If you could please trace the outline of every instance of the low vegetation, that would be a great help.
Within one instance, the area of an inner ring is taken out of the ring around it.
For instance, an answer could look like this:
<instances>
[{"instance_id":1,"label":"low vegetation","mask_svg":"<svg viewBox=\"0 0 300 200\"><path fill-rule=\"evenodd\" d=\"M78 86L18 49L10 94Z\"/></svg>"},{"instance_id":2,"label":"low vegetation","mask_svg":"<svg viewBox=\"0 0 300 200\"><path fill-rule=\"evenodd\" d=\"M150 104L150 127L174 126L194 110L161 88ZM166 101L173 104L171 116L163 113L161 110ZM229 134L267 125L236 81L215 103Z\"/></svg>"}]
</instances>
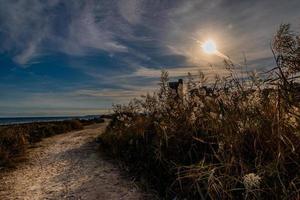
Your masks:
<instances>
[{"instance_id":1,"label":"low vegetation","mask_svg":"<svg viewBox=\"0 0 300 200\"><path fill-rule=\"evenodd\" d=\"M39 141L43 138L48 137L59 134L74 130L78 130L82 129L84 125L88 125L94 123L103 122L103 119L99 119L89 120L70 120L64 121L44 122L30 123L26 124L10 125L6 125L0 126L0 167L6 166L12 166L15 161L23 155L28 145Z\"/></svg>"},{"instance_id":2,"label":"low vegetation","mask_svg":"<svg viewBox=\"0 0 300 200\"><path fill-rule=\"evenodd\" d=\"M155 189L162 198L169 199L240 199L300 199L300 113L299 109L300 95L300 87L297 81L300 70L300 39L290 31L290 25L282 25L275 36L272 46L272 50L277 66L267 72L259 73L237 72L241 67L227 60L224 65L229 73L222 77L217 76L213 81L208 79L201 73L196 76L188 75L187 80L188 91L184 96L175 98L168 87L168 73L163 70L160 83L160 89L152 95L149 94L139 99L134 99L127 105L114 105L115 116L106 131L99 139L102 149L111 156L121 159L137 177Z\"/></svg>"}]
</instances>

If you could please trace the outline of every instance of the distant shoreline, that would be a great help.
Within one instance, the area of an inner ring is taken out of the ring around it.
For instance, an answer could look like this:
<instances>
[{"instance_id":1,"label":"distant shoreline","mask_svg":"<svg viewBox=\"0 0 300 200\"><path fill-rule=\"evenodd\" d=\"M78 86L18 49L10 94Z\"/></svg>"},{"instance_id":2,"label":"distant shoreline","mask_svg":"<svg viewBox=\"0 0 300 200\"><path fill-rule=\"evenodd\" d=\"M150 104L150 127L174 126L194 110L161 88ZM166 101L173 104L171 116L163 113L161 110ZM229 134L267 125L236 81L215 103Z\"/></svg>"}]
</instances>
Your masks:
<instances>
[{"instance_id":1,"label":"distant shoreline","mask_svg":"<svg viewBox=\"0 0 300 200\"><path fill-rule=\"evenodd\" d=\"M85 116L60 116L54 117L56 116L48 117L0 117L0 126L3 125L11 125L24 124L38 122L47 122L62 121L78 119L81 120L89 120L99 118L103 116L101 115L87 115Z\"/></svg>"}]
</instances>

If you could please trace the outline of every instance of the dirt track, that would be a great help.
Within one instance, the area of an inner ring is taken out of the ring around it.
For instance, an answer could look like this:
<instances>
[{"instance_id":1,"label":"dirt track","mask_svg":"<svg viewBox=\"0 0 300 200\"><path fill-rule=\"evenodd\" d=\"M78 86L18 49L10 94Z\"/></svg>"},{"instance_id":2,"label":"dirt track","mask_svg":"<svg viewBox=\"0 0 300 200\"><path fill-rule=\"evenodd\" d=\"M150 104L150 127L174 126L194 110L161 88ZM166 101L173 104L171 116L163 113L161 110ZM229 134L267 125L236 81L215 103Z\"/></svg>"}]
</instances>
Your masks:
<instances>
[{"instance_id":1,"label":"dirt track","mask_svg":"<svg viewBox=\"0 0 300 200\"><path fill-rule=\"evenodd\" d=\"M41 142L37 143L34 148L30 148L28 154L28 161L18 166L17 169L10 172L2 173L0 180L0 200L13 199L26 199L30 200L39 199L82 199L86 200L95 199L103 200L116 199L143 199L143 195L130 180L120 175L120 171L118 167L105 160L99 155L95 138L104 130L106 123L103 124L91 125L80 131L75 131L45 139Z\"/></svg>"}]
</instances>

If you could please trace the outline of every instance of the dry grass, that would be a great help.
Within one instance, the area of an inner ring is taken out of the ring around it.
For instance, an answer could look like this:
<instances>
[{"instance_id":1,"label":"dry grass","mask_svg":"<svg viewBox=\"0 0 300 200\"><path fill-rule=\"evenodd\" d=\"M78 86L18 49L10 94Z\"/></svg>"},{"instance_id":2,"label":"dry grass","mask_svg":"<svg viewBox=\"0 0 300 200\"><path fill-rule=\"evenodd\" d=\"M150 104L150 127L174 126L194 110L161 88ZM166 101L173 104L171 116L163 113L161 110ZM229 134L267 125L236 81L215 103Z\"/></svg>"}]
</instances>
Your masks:
<instances>
[{"instance_id":1,"label":"dry grass","mask_svg":"<svg viewBox=\"0 0 300 200\"><path fill-rule=\"evenodd\" d=\"M300 91L297 81L300 70L300 39L291 32L288 25L282 25L274 38L272 49L277 66L266 73L258 75L254 73L241 74L237 74L234 63L226 61L224 65L228 70L229 76L215 79L213 83L207 81L201 72L197 77L189 76L188 86L190 91L181 99L174 99L168 88L168 72L162 71L160 88L155 94L131 101L128 105L115 105L115 116L107 130L100 138L102 148L111 155L123 159L130 169L158 191L162 197L169 199L176 198L199 199L300 199L300 113L299 109ZM205 90L202 86L206 86L211 90Z\"/></svg>"}]
</instances>

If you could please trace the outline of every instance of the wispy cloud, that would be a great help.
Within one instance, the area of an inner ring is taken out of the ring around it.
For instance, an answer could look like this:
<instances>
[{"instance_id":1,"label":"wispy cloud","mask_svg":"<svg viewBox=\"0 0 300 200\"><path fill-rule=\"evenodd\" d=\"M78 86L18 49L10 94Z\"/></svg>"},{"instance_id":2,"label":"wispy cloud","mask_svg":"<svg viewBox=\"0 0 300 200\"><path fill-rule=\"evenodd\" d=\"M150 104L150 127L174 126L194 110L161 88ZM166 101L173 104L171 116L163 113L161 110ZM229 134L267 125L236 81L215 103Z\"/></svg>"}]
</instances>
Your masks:
<instances>
[{"instance_id":1,"label":"wispy cloud","mask_svg":"<svg viewBox=\"0 0 300 200\"><path fill-rule=\"evenodd\" d=\"M121 0L118 2L118 6L121 16L125 19L131 24L136 24L140 22L143 12L143 5L144 1L142 0Z\"/></svg>"},{"instance_id":2,"label":"wispy cloud","mask_svg":"<svg viewBox=\"0 0 300 200\"><path fill-rule=\"evenodd\" d=\"M222 65L222 60L216 56L209 56L202 53L199 43L195 42L195 38L200 41L212 38L216 41L218 50L240 64L246 55L249 65L249 69L264 69L273 65L269 46L273 35L280 23L292 23L295 29L299 29L299 9L300 4L298 0L292 0L285 2L273 0L258 1L218 0L213 1L201 0L148 1L144 0L85 0L71 1L55 0L2 0L0 8L0 88L3 94L0 98L0 103L10 109L12 114L14 105L19 105L18 109L28 113L31 107L37 113L42 113L42 109L59 111L69 113L72 108L78 108L82 113L85 107L90 113L92 109L110 108L111 103L125 102L132 97L136 97L156 88L162 68L168 70L171 77L175 79L184 76L189 72L196 74L200 70L209 76L226 73Z\"/></svg>"},{"instance_id":3,"label":"wispy cloud","mask_svg":"<svg viewBox=\"0 0 300 200\"><path fill-rule=\"evenodd\" d=\"M299 17L297 9L299 2L295 0L284 3L280 1L273 1L269 0L263 1L237 1L217 0L215 1L186 1L179 7L170 11L169 16L170 23L168 25L169 32L165 36L165 40L167 40L171 47L171 51L179 51L195 62L195 57L203 57L198 48L198 54L196 53L198 44L191 38L196 38L201 41L211 38L216 40L221 52L236 60L242 60L244 52L249 60L253 60L267 57L271 57L271 52L269 46L274 33L278 27L280 23L291 23L298 26L297 18Z\"/></svg>"},{"instance_id":4,"label":"wispy cloud","mask_svg":"<svg viewBox=\"0 0 300 200\"><path fill-rule=\"evenodd\" d=\"M1 22L0 27L0 31L4 37L0 39L5 39L1 46L1 53L5 52L11 54L16 62L22 65L24 65L38 54L38 47L41 41L46 37L48 30L49 17L44 14L44 9L49 6L49 8L56 5L54 0L50 5L46 2L42 3L41 1L34 0L30 1L26 0L24 1L2 1L0 9L0 18Z\"/></svg>"},{"instance_id":5,"label":"wispy cloud","mask_svg":"<svg viewBox=\"0 0 300 200\"><path fill-rule=\"evenodd\" d=\"M91 48L103 50L109 52L127 52L127 47L117 42L115 37L117 33L110 29L110 27L113 23L117 23L115 16L109 13L102 13L102 19L97 20L96 18L97 14L95 8L97 5L92 3L90 4L86 4L78 14L78 16L74 16L71 21L69 25L68 36L65 38L63 38L64 41L62 46L65 53L69 54L82 55L89 53L90 52L85 50ZM107 12L106 10L102 12Z\"/></svg>"},{"instance_id":6,"label":"wispy cloud","mask_svg":"<svg viewBox=\"0 0 300 200\"><path fill-rule=\"evenodd\" d=\"M1 44L1 52L8 52L12 54L16 62L22 65L26 65L31 59L36 57L41 53L46 50L58 51L68 54L75 55L87 55L89 49L98 49L110 52L127 52L127 47L119 43L116 39L118 32L112 27L120 21L115 14L111 14L110 10L101 9L101 15L98 20L99 13L97 13L97 8L103 5L98 1L81 1L65 3L59 0L55 1L23 0L25 1L6 1L0 9L0 20L1 18L0 30L5 37L6 41ZM134 18L133 14L129 19Z\"/></svg>"}]
</instances>

